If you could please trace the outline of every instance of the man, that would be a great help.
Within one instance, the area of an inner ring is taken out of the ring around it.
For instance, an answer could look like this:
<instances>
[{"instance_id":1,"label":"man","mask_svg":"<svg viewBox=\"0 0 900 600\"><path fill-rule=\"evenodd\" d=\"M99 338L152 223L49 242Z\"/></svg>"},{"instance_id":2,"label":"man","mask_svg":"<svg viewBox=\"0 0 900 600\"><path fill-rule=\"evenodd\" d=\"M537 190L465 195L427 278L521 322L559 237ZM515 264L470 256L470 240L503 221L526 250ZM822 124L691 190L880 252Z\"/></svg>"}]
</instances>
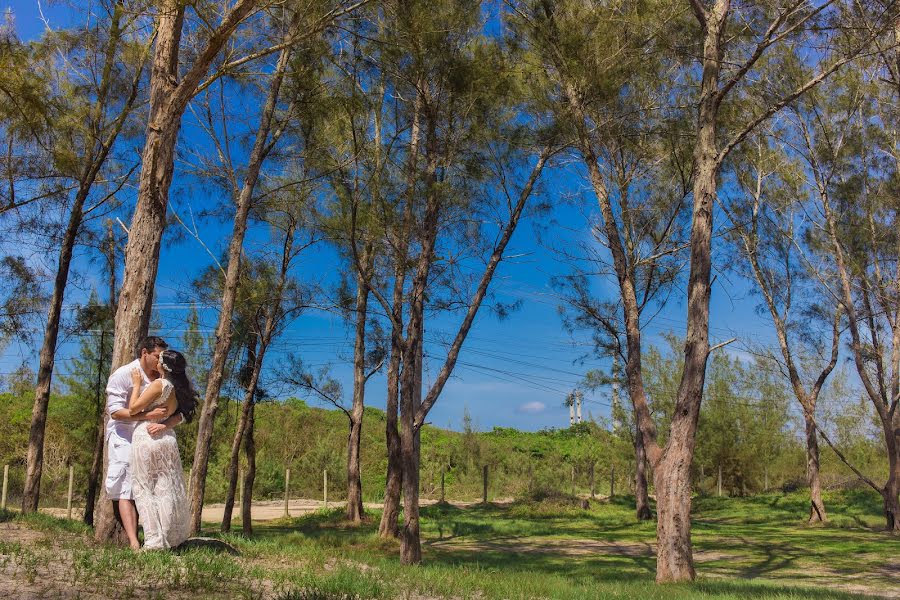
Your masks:
<instances>
[{"instance_id":1,"label":"man","mask_svg":"<svg viewBox=\"0 0 900 600\"><path fill-rule=\"evenodd\" d=\"M135 550L140 548L137 533L138 514L132 497L131 482L131 447L132 435L138 423L145 420L159 421L165 418L165 422L148 424L148 431L152 436L183 421L179 412L169 416L164 407L133 416L129 415L128 407L133 387L131 374L134 369L139 369L143 379L141 391L160 375L158 371L159 354L169 346L161 337L151 336L141 340L136 349L136 360L122 366L110 375L107 387L107 408L110 418L107 425L108 461L105 486L109 499L113 501L131 546Z\"/></svg>"}]
</instances>

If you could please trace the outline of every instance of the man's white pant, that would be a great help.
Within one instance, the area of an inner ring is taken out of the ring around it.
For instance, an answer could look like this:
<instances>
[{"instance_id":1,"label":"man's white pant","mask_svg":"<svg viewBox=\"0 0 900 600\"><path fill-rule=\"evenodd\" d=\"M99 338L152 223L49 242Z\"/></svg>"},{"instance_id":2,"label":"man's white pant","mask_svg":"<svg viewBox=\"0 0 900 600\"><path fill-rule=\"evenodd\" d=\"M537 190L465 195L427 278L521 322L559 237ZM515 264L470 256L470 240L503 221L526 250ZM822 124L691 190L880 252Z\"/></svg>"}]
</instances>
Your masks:
<instances>
[{"instance_id":1,"label":"man's white pant","mask_svg":"<svg viewBox=\"0 0 900 600\"><path fill-rule=\"evenodd\" d=\"M108 439L108 467L105 485L109 500L133 500L132 492L131 471L130 465L131 459L131 442L111 432Z\"/></svg>"}]
</instances>

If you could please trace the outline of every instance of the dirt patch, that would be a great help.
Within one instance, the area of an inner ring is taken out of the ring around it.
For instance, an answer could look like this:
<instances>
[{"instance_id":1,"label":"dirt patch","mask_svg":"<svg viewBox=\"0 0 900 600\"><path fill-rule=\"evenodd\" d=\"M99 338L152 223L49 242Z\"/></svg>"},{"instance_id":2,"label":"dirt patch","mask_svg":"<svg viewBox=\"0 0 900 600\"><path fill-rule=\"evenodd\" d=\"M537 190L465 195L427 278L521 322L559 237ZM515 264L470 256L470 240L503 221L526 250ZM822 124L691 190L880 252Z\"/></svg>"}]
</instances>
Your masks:
<instances>
[{"instance_id":1,"label":"dirt patch","mask_svg":"<svg viewBox=\"0 0 900 600\"><path fill-rule=\"evenodd\" d=\"M72 585L64 562L53 558L53 538L45 533L35 531L16 523L0 523L0 585L0 597L33 600L48 598L61 599L77 598L98 599L105 596L80 590ZM20 544L24 550L18 553L9 547Z\"/></svg>"},{"instance_id":2,"label":"dirt patch","mask_svg":"<svg viewBox=\"0 0 900 600\"><path fill-rule=\"evenodd\" d=\"M145 564L143 571L130 569L130 555L116 552L111 555L106 554L107 549L95 545L92 540L81 534L57 532L49 533L32 530L21 523L0 523L0 598L51 599L160 598L183 600L202 598L232 598L236 596L255 598L268 598L274 596L274 587L270 581L248 577L240 562L236 573L226 570L227 580L221 583L216 580L203 580L203 574L193 576L192 581L186 578L191 565L176 555L166 570L160 571L154 566L150 572ZM183 582L188 582L187 589L182 589Z\"/></svg>"}]
</instances>

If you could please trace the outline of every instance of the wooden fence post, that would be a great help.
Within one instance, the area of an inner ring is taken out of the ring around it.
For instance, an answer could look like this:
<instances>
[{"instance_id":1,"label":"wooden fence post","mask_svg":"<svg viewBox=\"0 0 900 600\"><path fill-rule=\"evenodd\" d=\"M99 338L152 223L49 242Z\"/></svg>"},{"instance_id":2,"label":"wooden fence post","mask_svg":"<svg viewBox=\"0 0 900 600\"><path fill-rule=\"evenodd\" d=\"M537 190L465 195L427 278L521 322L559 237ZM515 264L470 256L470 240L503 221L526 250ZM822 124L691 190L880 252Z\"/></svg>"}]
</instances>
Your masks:
<instances>
[{"instance_id":1,"label":"wooden fence post","mask_svg":"<svg viewBox=\"0 0 900 600\"><path fill-rule=\"evenodd\" d=\"M2 491L2 498L0 498L0 509L6 509L7 503L8 480L9 468L8 464L4 466L3 472Z\"/></svg>"},{"instance_id":2,"label":"wooden fence post","mask_svg":"<svg viewBox=\"0 0 900 600\"><path fill-rule=\"evenodd\" d=\"M615 476L615 468L613 464L610 473L610 493L609 497L611 500L614 496Z\"/></svg>"},{"instance_id":3,"label":"wooden fence post","mask_svg":"<svg viewBox=\"0 0 900 600\"><path fill-rule=\"evenodd\" d=\"M717 487L717 492L719 497L723 496L722 495L722 467L721 462L718 466Z\"/></svg>"},{"instance_id":4,"label":"wooden fence post","mask_svg":"<svg viewBox=\"0 0 900 600\"><path fill-rule=\"evenodd\" d=\"M284 516L289 518L289 494L290 474L290 470L288 467L285 472L285 484L284 507Z\"/></svg>"},{"instance_id":5,"label":"wooden fence post","mask_svg":"<svg viewBox=\"0 0 900 600\"><path fill-rule=\"evenodd\" d=\"M243 468L239 468L238 481L238 505L242 504L243 500L244 491L244 487Z\"/></svg>"},{"instance_id":6,"label":"wooden fence post","mask_svg":"<svg viewBox=\"0 0 900 600\"><path fill-rule=\"evenodd\" d=\"M323 472L323 484L324 506L327 510L328 507L328 472L326 468Z\"/></svg>"},{"instance_id":7,"label":"wooden fence post","mask_svg":"<svg viewBox=\"0 0 900 600\"><path fill-rule=\"evenodd\" d=\"M445 478L446 468L442 468L441 472L440 495L440 503L445 503Z\"/></svg>"},{"instance_id":8,"label":"wooden fence post","mask_svg":"<svg viewBox=\"0 0 900 600\"><path fill-rule=\"evenodd\" d=\"M591 499L595 499L595 463L592 462L590 465L589 475L590 479L590 495Z\"/></svg>"},{"instance_id":9,"label":"wooden fence post","mask_svg":"<svg viewBox=\"0 0 900 600\"><path fill-rule=\"evenodd\" d=\"M68 492L67 495L67 519L71 520L72 516L73 485L74 481L74 466L70 464L69 467Z\"/></svg>"},{"instance_id":10,"label":"wooden fence post","mask_svg":"<svg viewBox=\"0 0 900 600\"><path fill-rule=\"evenodd\" d=\"M483 465L483 503L487 504L488 498L488 465Z\"/></svg>"}]
</instances>

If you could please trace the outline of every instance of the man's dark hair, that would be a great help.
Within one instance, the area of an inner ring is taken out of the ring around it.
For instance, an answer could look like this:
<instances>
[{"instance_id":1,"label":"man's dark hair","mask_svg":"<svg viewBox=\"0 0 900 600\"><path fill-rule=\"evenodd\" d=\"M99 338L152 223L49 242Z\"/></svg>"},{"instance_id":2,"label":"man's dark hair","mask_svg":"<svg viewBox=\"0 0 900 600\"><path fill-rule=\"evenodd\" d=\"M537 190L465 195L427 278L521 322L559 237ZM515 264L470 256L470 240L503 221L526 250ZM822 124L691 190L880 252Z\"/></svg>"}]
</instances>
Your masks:
<instances>
[{"instance_id":1,"label":"man's dark hair","mask_svg":"<svg viewBox=\"0 0 900 600\"><path fill-rule=\"evenodd\" d=\"M155 349L160 348L164 350L168 348L168 344L160 337L156 336L148 336L142 339L141 339L136 348L136 359L141 358L142 350L146 350L149 353Z\"/></svg>"}]
</instances>

